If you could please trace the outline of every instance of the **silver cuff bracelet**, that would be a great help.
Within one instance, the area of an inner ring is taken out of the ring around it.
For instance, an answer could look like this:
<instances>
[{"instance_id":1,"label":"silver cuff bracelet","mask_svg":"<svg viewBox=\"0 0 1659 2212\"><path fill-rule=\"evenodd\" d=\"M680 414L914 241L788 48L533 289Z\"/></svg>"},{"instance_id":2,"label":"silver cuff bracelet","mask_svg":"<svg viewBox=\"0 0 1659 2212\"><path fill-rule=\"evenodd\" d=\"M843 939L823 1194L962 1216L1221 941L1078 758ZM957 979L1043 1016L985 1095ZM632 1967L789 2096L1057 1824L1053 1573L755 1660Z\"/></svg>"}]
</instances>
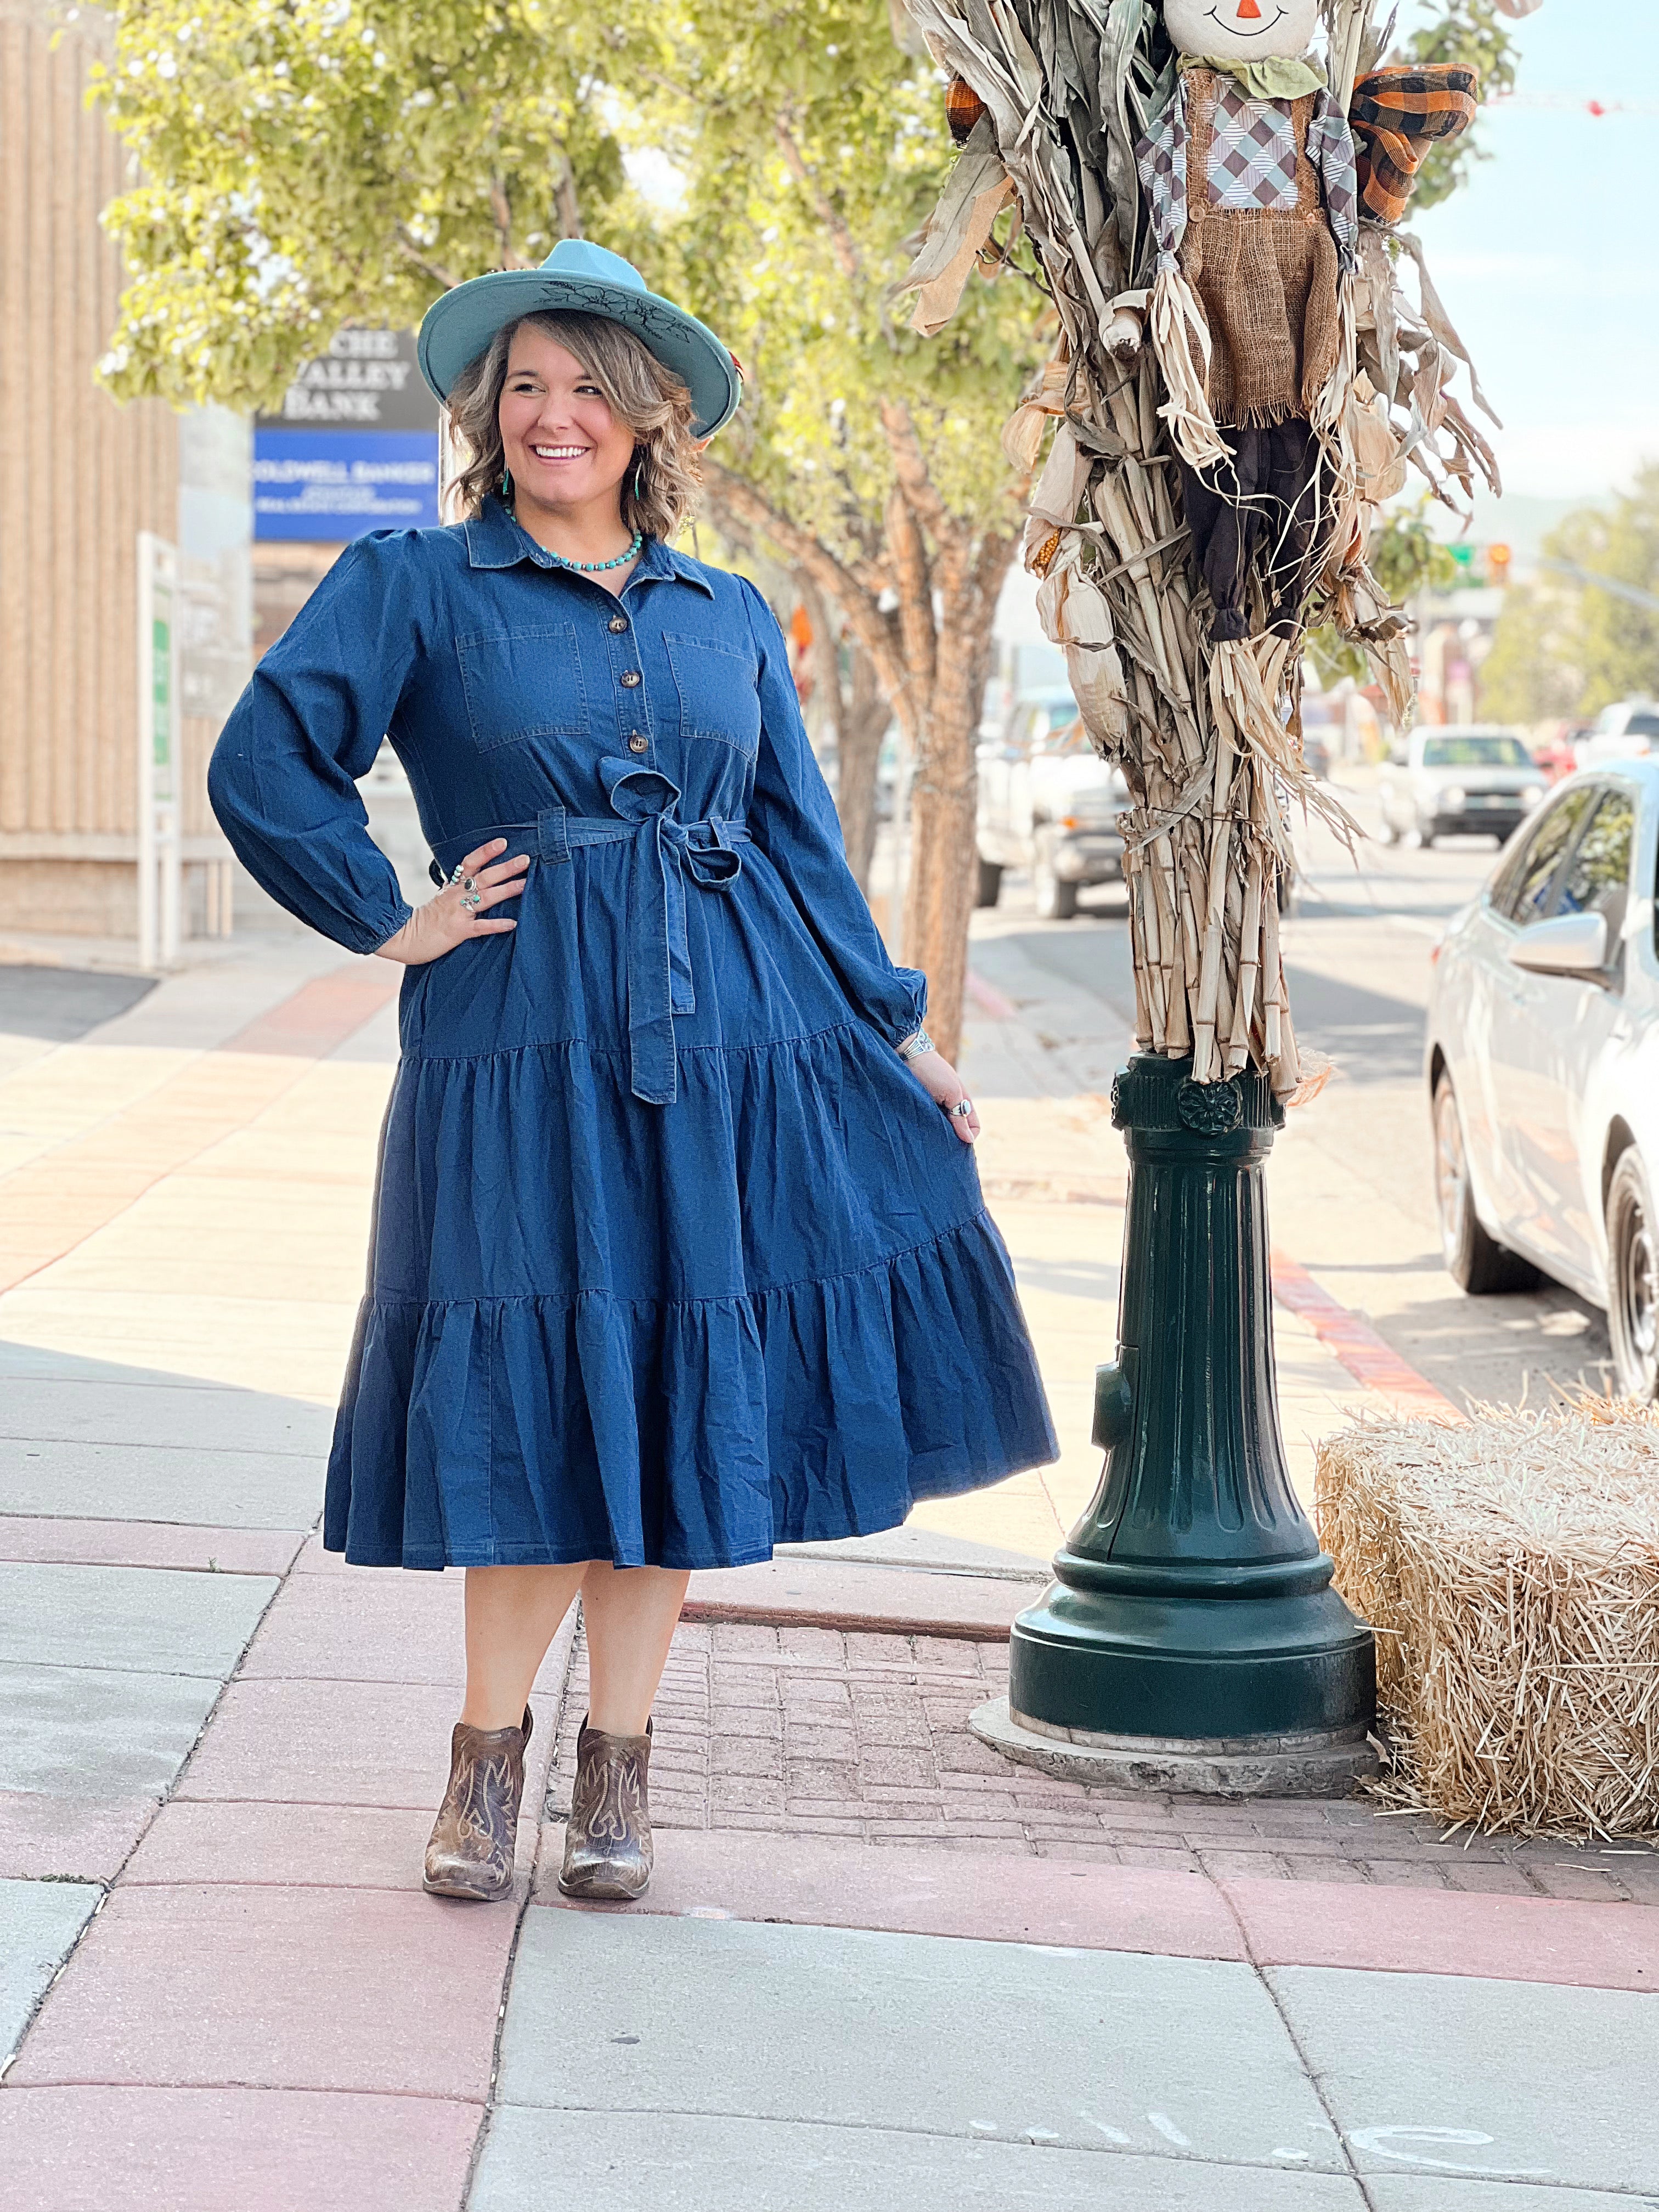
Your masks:
<instances>
[{"instance_id":1,"label":"silver cuff bracelet","mask_svg":"<svg viewBox=\"0 0 1659 2212\"><path fill-rule=\"evenodd\" d=\"M896 1048L900 1057L908 1061L936 1050L933 1043L924 1028L919 1030L910 1037Z\"/></svg>"}]
</instances>

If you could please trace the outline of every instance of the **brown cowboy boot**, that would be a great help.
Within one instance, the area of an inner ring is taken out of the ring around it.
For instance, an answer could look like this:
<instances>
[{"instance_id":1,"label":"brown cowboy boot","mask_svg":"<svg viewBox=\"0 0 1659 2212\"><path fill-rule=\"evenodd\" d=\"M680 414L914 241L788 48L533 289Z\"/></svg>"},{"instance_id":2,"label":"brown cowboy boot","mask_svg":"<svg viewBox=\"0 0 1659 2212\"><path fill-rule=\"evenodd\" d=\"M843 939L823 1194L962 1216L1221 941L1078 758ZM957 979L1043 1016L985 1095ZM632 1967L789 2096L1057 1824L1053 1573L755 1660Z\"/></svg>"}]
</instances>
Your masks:
<instances>
[{"instance_id":1,"label":"brown cowboy boot","mask_svg":"<svg viewBox=\"0 0 1659 2212\"><path fill-rule=\"evenodd\" d=\"M423 1886L430 1893L479 1901L493 1901L507 1895L512 1887L516 1832L524 1784L524 1754L533 1727L532 1713L526 1705L521 1726L484 1731L461 1722L453 1727L450 1779L425 1853Z\"/></svg>"},{"instance_id":2,"label":"brown cowboy boot","mask_svg":"<svg viewBox=\"0 0 1659 2212\"><path fill-rule=\"evenodd\" d=\"M605 1901L633 1901L644 1893L652 1874L653 1850L647 1796L647 1770L651 1743L651 1723L642 1736L617 1736L592 1729L585 1720L579 1732L578 1762L559 1887L568 1897Z\"/></svg>"}]
</instances>

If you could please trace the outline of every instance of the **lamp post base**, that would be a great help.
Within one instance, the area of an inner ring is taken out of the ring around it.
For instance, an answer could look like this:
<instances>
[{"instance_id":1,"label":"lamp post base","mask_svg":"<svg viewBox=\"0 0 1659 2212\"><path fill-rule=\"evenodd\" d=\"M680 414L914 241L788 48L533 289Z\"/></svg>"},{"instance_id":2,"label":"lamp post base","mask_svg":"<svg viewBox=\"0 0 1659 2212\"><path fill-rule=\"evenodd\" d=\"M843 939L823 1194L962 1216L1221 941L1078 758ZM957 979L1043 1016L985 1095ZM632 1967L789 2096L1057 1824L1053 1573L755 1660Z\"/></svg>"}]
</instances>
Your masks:
<instances>
[{"instance_id":1,"label":"lamp post base","mask_svg":"<svg viewBox=\"0 0 1659 2212\"><path fill-rule=\"evenodd\" d=\"M1332 1586L1333 1564L1299 1504L1285 1464L1277 1413L1264 1164L1284 1113L1256 1072L1199 1086L1187 1062L1138 1054L1114 1085L1114 1121L1124 1132L1130 1165L1117 1358L1097 1371L1094 1437L1106 1453L1099 1489L1054 1560L1054 1583L1015 1620L1010 1640L1009 1713L975 1728L988 1743L1054 1771L1116 1781L1116 1786L1228 1792L1342 1793L1376 1764L1366 1741L1376 1705L1373 1636Z\"/></svg>"},{"instance_id":2,"label":"lamp post base","mask_svg":"<svg viewBox=\"0 0 1659 2212\"><path fill-rule=\"evenodd\" d=\"M980 1705L969 1718L973 1734L1006 1756L1060 1778L1117 1792L1237 1796L1339 1797L1378 1771L1379 1758L1362 1724L1337 1729L1232 1738L1196 1739L1121 1736L1060 1729L1012 1712L1006 1697Z\"/></svg>"}]
</instances>

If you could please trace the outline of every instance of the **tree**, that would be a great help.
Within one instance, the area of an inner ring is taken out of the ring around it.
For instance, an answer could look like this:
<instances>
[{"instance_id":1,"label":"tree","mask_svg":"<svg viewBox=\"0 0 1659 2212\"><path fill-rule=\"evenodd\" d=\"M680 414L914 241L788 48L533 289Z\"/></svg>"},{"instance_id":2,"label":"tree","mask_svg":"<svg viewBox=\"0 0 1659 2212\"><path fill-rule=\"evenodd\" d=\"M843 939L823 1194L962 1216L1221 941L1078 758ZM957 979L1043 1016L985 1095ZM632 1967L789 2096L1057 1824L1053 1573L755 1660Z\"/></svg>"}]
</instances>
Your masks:
<instances>
[{"instance_id":1,"label":"tree","mask_svg":"<svg viewBox=\"0 0 1659 2212\"><path fill-rule=\"evenodd\" d=\"M648 0L612 0L599 16L570 0L434 0L408 9L381 0L118 0L113 59L95 89L144 176L105 214L133 276L101 374L118 398L156 395L174 404L276 404L300 362L322 350L343 325L411 325L442 289L488 269L541 260L558 237L593 227L623 252L639 252L653 235L650 211L627 179L606 85L655 66L662 55L661 15Z\"/></svg>"},{"instance_id":2,"label":"tree","mask_svg":"<svg viewBox=\"0 0 1659 2212\"><path fill-rule=\"evenodd\" d=\"M1548 576L1534 582L1510 586L1488 655L1480 666L1481 714L1496 720L1527 725L1574 717L1585 689L1582 669L1578 591Z\"/></svg>"},{"instance_id":3,"label":"tree","mask_svg":"<svg viewBox=\"0 0 1659 2212\"><path fill-rule=\"evenodd\" d=\"M1024 481L1001 451L1001 427L1041 359L1045 304L1028 252L974 291L945 338L922 339L898 324L894 295L951 161L938 73L895 40L887 0L690 0L672 112L647 114L686 185L674 243L686 284L751 371L744 410L706 470L717 514L769 545L842 612L853 650L842 775L844 817L856 867L871 839L878 721L869 678L880 685L913 752L912 858L902 934L903 953L929 974L931 1030L948 1054L958 1037L972 889L976 732L990 658L994 611L1021 526Z\"/></svg>"},{"instance_id":4,"label":"tree","mask_svg":"<svg viewBox=\"0 0 1659 2212\"><path fill-rule=\"evenodd\" d=\"M1437 17L1412 33L1397 61L1422 64L1464 64L1477 70L1482 102L1513 90L1517 73L1514 36L1499 19L1495 0L1439 0ZM1417 212L1440 203L1468 181L1474 165L1486 157L1472 131L1457 140L1431 146L1419 176L1412 205Z\"/></svg>"},{"instance_id":5,"label":"tree","mask_svg":"<svg viewBox=\"0 0 1659 2212\"><path fill-rule=\"evenodd\" d=\"M444 0L411 10L383 0L119 0L115 58L100 94L145 176L107 215L135 276L103 372L117 395L267 405L343 324L413 324L443 287L489 268L541 259L557 234L598 234L723 332L749 371L748 404L708 459L711 500L726 535L766 544L838 609L867 668L851 663L852 796L873 787L872 672L915 749L916 793L904 950L930 973L933 1030L948 1052L959 1030L972 854L975 741L996 599L1016 539L1022 487L1002 456L998 432L1038 357L1042 296L1025 271L981 288L945 342L923 342L895 324L890 298L951 160L934 71L895 43L886 0L614 0L597 15L569 0ZM678 204L652 204L629 179L629 149L666 157Z\"/></svg>"},{"instance_id":6,"label":"tree","mask_svg":"<svg viewBox=\"0 0 1659 2212\"><path fill-rule=\"evenodd\" d=\"M1574 626L1577 662L1583 679L1577 710L1586 715L1616 700L1659 694L1659 462L1647 462L1638 471L1632 491L1615 497L1609 508L1586 508L1567 518L1545 543L1545 562L1559 564L1578 599ZM1601 588L1589 580L1597 575L1623 590Z\"/></svg>"},{"instance_id":7,"label":"tree","mask_svg":"<svg viewBox=\"0 0 1659 2212\"><path fill-rule=\"evenodd\" d=\"M1426 517L1431 495L1423 493L1413 506L1396 507L1382 517L1367 555L1367 565L1391 601L1402 605L1420 590L1446 590L1455 584L1458 571L1449 550L1435 537ZM1305 649L1322 686L1328 688L1346 677L1362 685L1370 680L1370 671L1363 648L1339 635L1333 623L1328 622L1309 633Z\"/></svg>"}]
</instances>

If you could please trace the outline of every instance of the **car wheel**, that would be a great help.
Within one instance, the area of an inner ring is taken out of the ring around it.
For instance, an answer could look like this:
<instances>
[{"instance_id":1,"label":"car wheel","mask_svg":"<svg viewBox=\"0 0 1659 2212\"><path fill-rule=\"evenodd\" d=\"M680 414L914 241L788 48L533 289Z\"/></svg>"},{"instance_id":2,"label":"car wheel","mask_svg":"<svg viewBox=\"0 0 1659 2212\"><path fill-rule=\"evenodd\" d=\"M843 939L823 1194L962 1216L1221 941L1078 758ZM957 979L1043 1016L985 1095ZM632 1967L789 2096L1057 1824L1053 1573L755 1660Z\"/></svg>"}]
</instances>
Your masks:
<instances>
[{"instance_id":1,"label":"car wheel","mask_svg":"<svg viewBox=\"0 0 1659 2212\"><path fill-rule=\"evenodd\" d=\"M980 908L994 908L999 902L1003 873L1003 866L980 857L978 860L975 904Z\"/></svg>"},{"instance_id":2,"label":"car wheel","mask_svg":"<svg viewBox=\"0 0 1659 2212\"><path fill-rule=\"evenodd\" d=\"M1436 1194L1445 1267L1460 1288L1472 1295L1516 1292L1537 1286L1540 1271L1492 1238L1480 1224L1474 1203L1460 1111L1450 1077L1443 1072L1437 1084L1433 1099Z\"/></svg>"},{"instance_id":3,"label":"car wheel","mask_svg":"<svg viewBox=\"0 0 1659 2212\"><path fill-rule=\"evenodd\" d=\"M1613 1174L1607 1205L1608 1262L1608 1323L1616 1390L1620 1395L1647 1401L1659 1395L1659 1253L1655 1252L1659 1229L1639 1153L1632 1146L1620 1156Z\"/></svg>"},{"instance_id":4,"label":"car wheel","mask_svg":"<svg viewBox=\"0 0 1659 2212\"><path fill-rule=\"evenodd\" d=\"M1036 914L1042 919L1066 920L1074 918L1078 909L1079 886L1075 881L1060 878L1054 872L1051 850L1047 839L1039 841L1034 859L1033 875Z\"/></svg>"},{"instance_id":5,"label":"car wheel","mask_svg":"<svg viewBox=\"0 0 1659 2212\"><path fill-rule=\"evenodd\" d=\"M1417 833L1417 840L1419 849L1425 850L1432 849L1436 842L1436 836L1432 829L1419 825Z\"/></svg>"}]
</instances>

